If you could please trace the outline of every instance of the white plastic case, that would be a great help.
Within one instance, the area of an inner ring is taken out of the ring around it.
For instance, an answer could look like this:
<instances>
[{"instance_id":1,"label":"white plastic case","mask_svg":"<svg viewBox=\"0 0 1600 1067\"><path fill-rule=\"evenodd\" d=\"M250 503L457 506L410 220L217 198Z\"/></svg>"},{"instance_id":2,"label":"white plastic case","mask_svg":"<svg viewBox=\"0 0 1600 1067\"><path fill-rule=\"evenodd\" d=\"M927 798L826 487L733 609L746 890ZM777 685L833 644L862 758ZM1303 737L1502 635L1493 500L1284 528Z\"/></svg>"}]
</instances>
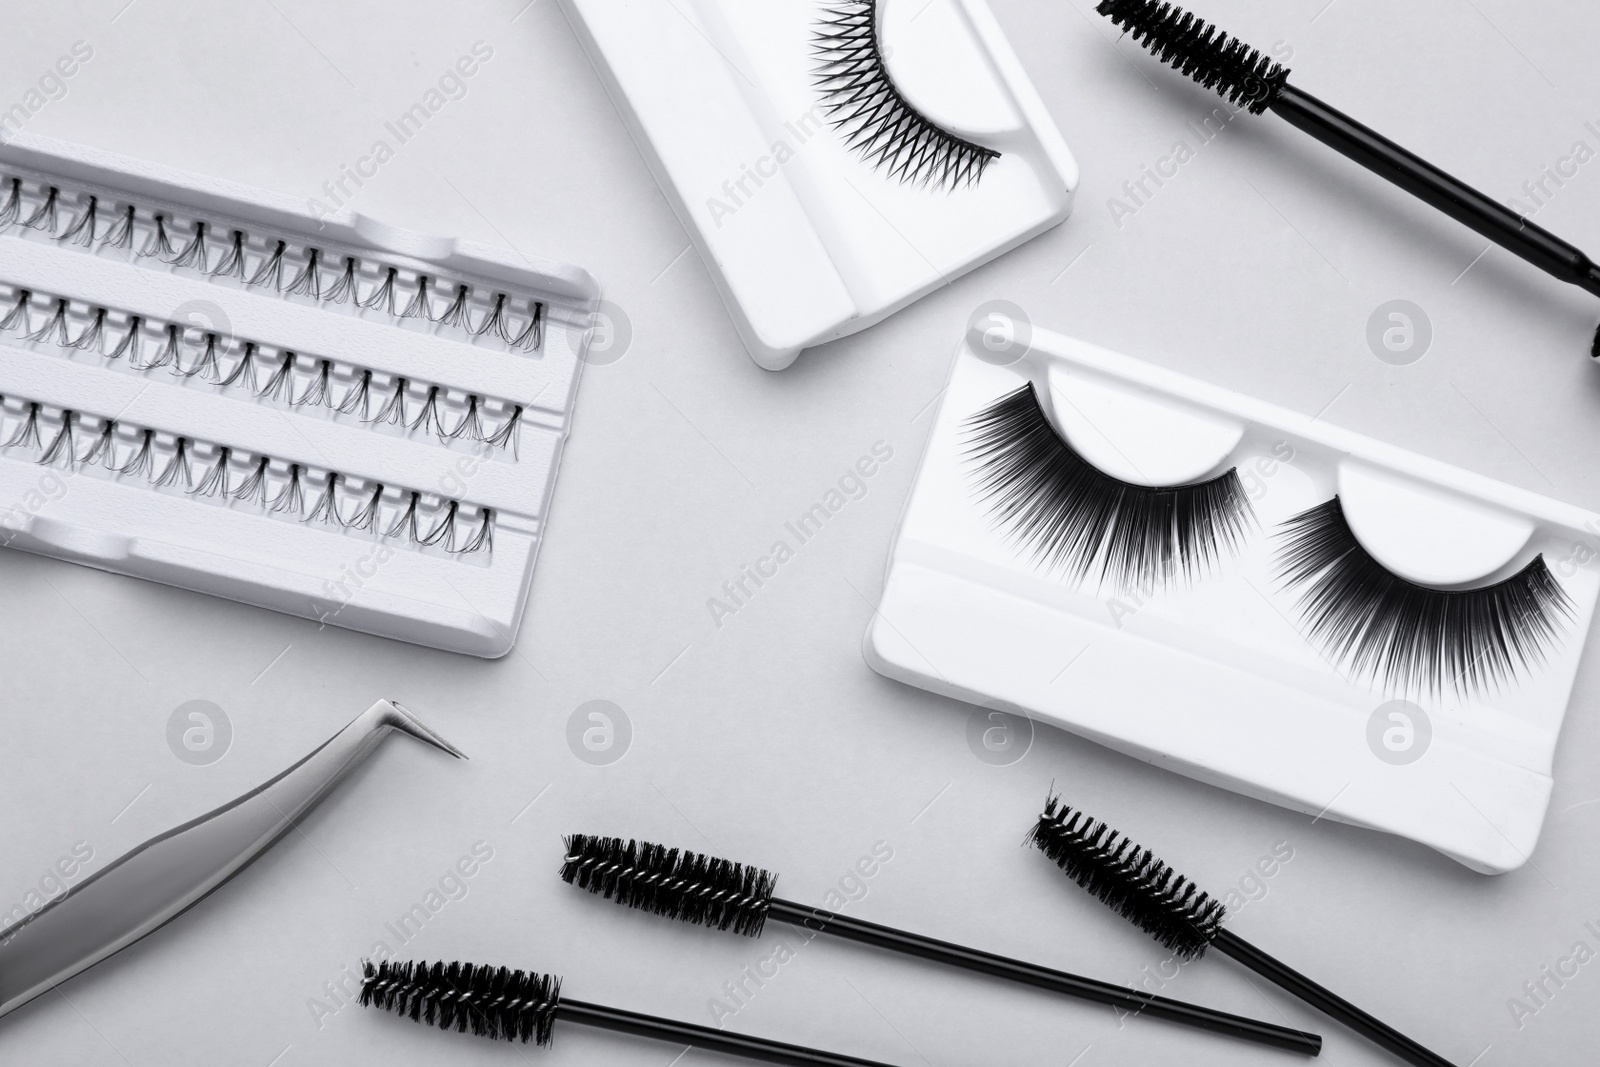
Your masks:
<instances>
[{"instance_id":1,"label":"white plastic case","mask_svg":"<svg viewBox=\"0 0 1600 1067\"><path fill-rule=\"evenodd\" d=\"M1501 873L1522 865L1534 849L1550 796L1554 748L1600 587L1600 517L1055 333L1036 330L1014 351L975 331L962 343L890 555L882 600L865 638L865 657L879 673L948 696L1049 722L1159 766L1272 803L1417 840L1482 873ZM1186 583L1144 592L1051 578L996 523L974 489L964 421L1031 379L1053 421L1077 452L1106 472L1140 484L1180 484L1236 467L1259 522L1239 554ZM1544 662L1522 668L1496 692L1396 692L1332 665L1301 633L1296 591L1283 588L1273 567L1279 523L1337 495L1361 544L1387 568L1413 581L1450 587L1481 585L1514 572L1540 553L1572 602L1572 615Z\"/></svg>"},{"instance_id":2,"label":"white plastic case","mask_svg":"<svg viewBox=\"0 0 1600 1067\"><path fill-rule=\"evenodd\" d=\"M516 638L599 294L585 271L483 245L409 233L348 211L318 219L300 201L22 133L0 151L0 543L389 637L482 656L503 655ZM229 381L249 346L252 362ZM138 350L116 346L136 332Z\"/></svg>"},{"instance_id":3,"label":"white plastic case","mask_svg":"<svg viewBox=\"0 0 1600 1067\"><path fill-rule=\"evenodd\" d=\"M949 189L900 182L853 153L827 119L814 78L813 38L821 18L841 4L819 0L562 0L569 19L667 197L699 250L754 361L770 370L786 368L802 350L870 326L940 286L1063 221L1079 179L1077 166L983 0L946 0L880 4L880 33L892 82L917 109L947 130L1001 152L976 184Z\"/></svg>"}]
</instances>

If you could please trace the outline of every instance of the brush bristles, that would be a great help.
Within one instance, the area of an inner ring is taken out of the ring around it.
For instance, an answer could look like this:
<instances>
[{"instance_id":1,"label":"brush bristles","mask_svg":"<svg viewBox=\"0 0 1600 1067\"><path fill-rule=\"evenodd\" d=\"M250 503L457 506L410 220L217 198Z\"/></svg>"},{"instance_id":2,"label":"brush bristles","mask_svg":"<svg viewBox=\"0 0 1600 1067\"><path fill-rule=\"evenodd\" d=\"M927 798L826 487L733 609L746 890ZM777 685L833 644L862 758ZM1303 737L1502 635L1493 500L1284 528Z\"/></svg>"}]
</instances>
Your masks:
<instances>
[{"instance_id":1,"label":"brush bristles","mask_svg":"<svg viewBox=\"0 0 1600 1067\"><path fill-rule=\"evenodd\" d=\"M761 934L776 884L776 875L758 868L646 842L574 834L565 839L567 854L560 874L564 881L623 904L687 922L752 936Z\"/></svg>"},{"instance_id":2,"label":"brush bristles","mask_svg":"<svg viewBox=\"0 0 1600 1067\"><path fill-rule=\"evenodd\" d=\"M1218 933L1226 917L1225 907L1151 854L1107 826L1051 797L1028 839L1082 887L1183 958L1198 958Z\"/></svg>"},{"instance_id":3,"label":"brush bristles","mask_svg":"<svg viewBox=\"0 0 1600 1067\"><path fill-rule=\"evenodd\" d=\"M1123 28L1156 57L1207 88L1214 89L1231 102L1257 115L1270 106L1285 84L1289 70L1203 20L1161 0L1102 0L1095 10Z\"/></svg>"},{"instance_id":4,"label":"brush bristles","mask_svg":"<svg viewBox=\"0 0 1600 1067\"><path fill-rule=\"evenodd\" d=\"M364 1006L376 1007L438 1028L510 1041L535 1042L540 1046L549 1046L559 1003L560 979L554 976L455 962L449 964L420 962L366 964L359 1002Z\"/></svg>"}]
</instances>

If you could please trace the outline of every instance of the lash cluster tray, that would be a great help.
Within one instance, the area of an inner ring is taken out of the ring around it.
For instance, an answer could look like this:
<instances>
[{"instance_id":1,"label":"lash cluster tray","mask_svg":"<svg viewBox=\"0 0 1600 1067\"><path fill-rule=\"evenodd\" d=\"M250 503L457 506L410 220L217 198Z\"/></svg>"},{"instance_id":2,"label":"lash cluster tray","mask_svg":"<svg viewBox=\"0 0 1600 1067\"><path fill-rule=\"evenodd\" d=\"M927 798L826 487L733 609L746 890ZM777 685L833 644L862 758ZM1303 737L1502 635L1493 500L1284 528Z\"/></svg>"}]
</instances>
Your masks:
<instances>
[{"instance_id":1,"label":"lash cluster tray","mask_svg":"<svg viewBox=\"0 0 1600 1067\"><path fill-rule=\"evenodd\" d=\"M1412 838L1484 873L1504 872L1525 864L1534 849L1551 795L1553 755L1600 588L1599 516L1048 331L1036 330L1011 352L975 331L961 344L888 561L885 588L863 648L870 666L889 677L1001 712L1048 722L1178 773L1293 809ZM1213 557L1130 582L1052 565L1039 550L1041 534L1015 522L1030 506L1034 520L1063 521L1064 509L1046 510L974 444L1002 397L1020 403L1031 385L1050 421L1049 434L1103 475L1139 486L1191 487L1225 479L1248 499L1246 522L1219 526ZM1284 561L1305 558L1308 545L1322 554L1309 569L1344 567L1357 575L1356 594L1330 601L1319 632L1308 583L1292 581ZM1362 616L1361 584L1389 590L1402 623ZM1443 604L1477 612L1470 624L1416 606Z\"/></svg>"},{"instance_id":2,"label":"lash cluster tray","mask_svg":"<svg viewBox=\"0 0 1600 1067\"><path fill-rule=\"evenodd\" d=\"M803 350L868 327L949 281L1060 223L1069 214L1079 168L984 0L929 0L912 4L849 0L562 0L566 13L658 182L701 254L752 358L765 369L783 369Z\"/></svg>"},{"instance_id":3,"label":"lash cluster tray","mask_svg":"<svg viewBox=\"0 0 1600 1067\"><path fill-rule=\"evenodd\" d=\"M585 271L481 245L408 233L348 211L318 220L293 199L21 134L0 148L0 543L384 636L482 656L504 655L517 636L599 291Z\"/></svg>"}]
</instances>

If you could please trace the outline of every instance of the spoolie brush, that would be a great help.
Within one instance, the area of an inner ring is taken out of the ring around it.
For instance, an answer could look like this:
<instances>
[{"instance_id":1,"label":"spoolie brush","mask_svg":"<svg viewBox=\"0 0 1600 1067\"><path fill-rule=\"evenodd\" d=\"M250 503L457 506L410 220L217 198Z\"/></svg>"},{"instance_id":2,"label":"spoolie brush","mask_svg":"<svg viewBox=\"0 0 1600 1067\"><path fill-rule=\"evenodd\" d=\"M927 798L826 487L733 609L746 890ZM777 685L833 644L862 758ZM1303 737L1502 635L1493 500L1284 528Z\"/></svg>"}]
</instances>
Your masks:
<instances>
[{"instance_id":1,"label":"spoolie brush","mask_svg":"<svg viewBox=\"0 0 1600 1067\"><path fill-rule=\"evenodd\" d=\"M562 996L560 977L468 963L423 962L365 964L360 1003L446 1030L549 1047L556 1021L570 1022L793 1067L885 1067L873 1061L583 1002Z\"/></svg>"},{"instance_id":2,"label":"spoolie brush","mask_svg":"<svg viewBox=\"0 0 1600 1067\"><path fill-rule=\"evenodd\" d=\"M1212 946L1415 1067L1451 1067L1448 1061L1224 929L1226 907L1150 853L1109 827L1050 797L1028 839L1075 882L1185 960L1198 958Z\"/></svg>"},{"instance_id":3,"label":"spoolie brush","mask_svg":"<svg viewBox=\"0 0 1600 1067\"><path fill-rule=\"evenodd\" d=\"M1196 16L1162 0L1101 0L1096 10L1122 28L1159 59L1255 115L1270 109L1294 126L1541 269L1592 294L1600 295L1600 268L1579 249L1288 82L1289 70ZM1590 355L1600 359L1600 333L1597 329Z\"/></svg>"},{"instance_id":4,"label":"spoolie brush","mask_svg":"<svg viewBox=\"0 0 1600 1067\"><path fill-rule=\"evenodd\" d=\"M1321 1050L1321 1037L965 947L776 898L776 875L759 868L650 843L574 834L565 839L567 852L560 876L568 883L624 905L698 925L759 937L769 917L792 925L1111 1006L1128 1013L1141 1013L1268 1046L1314 1056Z\"/></svg>"}]
</instances>

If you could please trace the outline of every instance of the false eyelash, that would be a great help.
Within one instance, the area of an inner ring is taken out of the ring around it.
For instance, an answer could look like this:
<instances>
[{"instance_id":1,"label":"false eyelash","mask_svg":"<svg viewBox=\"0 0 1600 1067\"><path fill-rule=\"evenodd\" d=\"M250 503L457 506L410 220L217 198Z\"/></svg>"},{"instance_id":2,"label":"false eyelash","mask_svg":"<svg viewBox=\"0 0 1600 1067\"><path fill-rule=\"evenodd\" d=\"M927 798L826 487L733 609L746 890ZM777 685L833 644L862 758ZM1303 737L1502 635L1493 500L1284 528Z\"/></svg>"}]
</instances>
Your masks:
<instances>
[{"instance_id":1,"label":"false eyelash","mask_svg":"<svg viewBox=\"0 0 1600 1067\"><path fill-rule=\"evenodd\" d=\"M248 280L247 284L253 286L267 285L278 290L282 289L283 260L287 247L286 241L278 240L272 254L265 258Z\"/></svg>"},{"instance_id":2,"label":"false eyelash","mask_svg":"<svg viewBox=\"0 0 1600 1067\"><path fill-rule=\"evenodd\" d=\"M296 395L295 372L311 359L285 351L267 373L265 384L258 382L256 371L261 349L253 342L234 342L240 352L229 374L222 375L223 341L216 332L200 332L197 352L185 367L190 329L136 315L128 315L123 335L107 352L108 336L120 327L108 326L109 308L82 304L75 309L70 300L15 287L15 299L0 321L0 332L13 331L30 341L96 353L112 361L126 358L129 367L144 372L167 366L172 374L185 378L199 378L225 389L238 386L261 398L299 406L327 406L343 414L357 414L363 422L390 422L412 429L420 428L444 441L465 439L496 448L510 447L515 458L516 432L523 413L520 405L513 406L509 416L490 416L499 422L491 432L483 416L484 397L468 394L465 413L453 428L446 429L447 401L440 386L429 384L423 408L416 418L405 418L406 391L412 383L400 378L377 418L368 411L373 371L349 366L352 381L337 406L333 401L333 361L316 358L310 382ZM147 328L161 335L160 348L148 359L142 358L140 342ZM36 297L53 302L48 317L36 329L29 313ZM89 317L89 324L73 337L73 314Z\"/></svg>"},{"instance_id":3,"label":"false eyelash","mask_svg":"<svg viewBox=\"0 0 1600 1067\"><path fill-rule=\"evenodd\" d=\"M127 249L131 247L135 230L136 213L133 205L129 204L119 218L118 222L100 239L103 247Z\"/></svg>"},{"instance_id":4,"label":"false eyelash","mask_svg":"<svg viewBox=\"0 0 1600 1067\"><path fill-rule=\"evenodd\" d=\"M999 152L952 134L924 115L903 96L888 73L878 33L878 6L876 0L844 0L827 9L814 36L814 80L823 97L823 108L850 148L900 182L951 188L976 183Z\"/></svg>"},{"instance_id":5,"label":"false eyelash","mask_svg":"<svg viewBox=\"0 0 1600 1067\"><path fill-rule=\"evenodd\" d=\"M15 419L18 426L0 448L39 452L38 463L78 470L97 464L114 476L142 478L156 488L177 489L192 497L253 504L268 514L285 514L307 524L320 521L389 538L403 538L422 547L436 547L456 556L492 551L494 514L491 508L480 507L463 541L462 516L471 511L459 500L440 496L427 503L422 492L370 482L359 490L348 486L346 476L334 470L318 474L297 463L278 465L284 485L274 494L269 487L275 460L264 454L242 452L226 445L203 444L183 435L175 438L165 462L156 461L156 431L69 409L55 409L48 415L41 403L14 396L0 398L0 404L20 405L20 412L0 407L0 421ZM353 496L360 506L349 517L341 514L340 493ZM319 488L316 504L307 512L305 487L308 481ZM57 423L46 445L40 424L48 417ZM386 491L395 519L382 524ZM119 434L129 456L118 464ZM89 440L88 448L80 451L82 440Z\"/></svg>"},{"instance_id":6,"label":"false eyelash","mask_svg":"<svg viewBox=\"0 0 1600 1067\"><path fill-rule=\"evenodd\" d=\"M242 231L234 228L224 256L210 272L213 277L232 277L243 281L245 260L244 235ZM130 205L129 213L130 227L132 218L132 209Z\"/></svg>"},{"instance_id":7,"label":"false eyelash","mask_svg":"<svg viewBox=\"0 0 1600 1067\"><path fill-rule=\"evenodd\" d=\"M464 284L458 286L457 292L453 301L439 317L434 320L438 325L463 325L466 318L468 300L470 291L468 286Z\"/></svg>"},{"instance_id":8,"label":"false eyelash","mask_svg":"<svg viewBox=\"0 0 1600 1067\"><path fill-rule=\"evenodd\" d=\"M286 239L267 239L255 270L248 270L250 235L232 228L214 266L211 262L216 225L205 220L179 221L162 210L147 215L150 237L134 254L162 259L173 266L328 303L350 302L361 308L381 311L397 319L420 318L461 329L471 337L493 336L513 350L536 351L542 346L545 304L529 297L523 311L513 310L508 292L491 292L481 313L473 314L471 285L459 282L454 299L440 316L433 315L429 290L440 284L437 278L419 274L412 280L401 280L399 268L374 263L378 279L364 295L358 287L362 263L354 256L346 255L332 285L324 285L325 250L308 245L292 247ZM35 193L29 195L20 176L0 179L0 230L16 224L44 231L62 243L133 250L138 236L140 212L131 202L116 209L116 221L97 235L100 216L112 214L96 194L65 192L57 185L39 183ZM64 230L57 232L63 205L80 204ZM182 248L173 242L177 232Z\"/></svg>"},{"instance_id":9,"label":"false eyelash","mask_svg":"<svg viewBox=\"0 0 1600 1067\"><path fill-rule=\"evenodd\" d=\"M411 300L400 313L402 318L418 317L432 321L431 301L429 295L430 278L419 273L416 291Z\"/></svg>"},{"instance_id":10,"label":"false eyelash","mask_svg":"<svg viewBox=\"0 0 1600 1067\"><path fill-rule=\"evenodd\" d=\"M304 265L299 273L282 291L289 293L309 296L315 299L320 299L320 249L310 248Z\"/></svg>"},{"instance_id":11,"label":"false eyelash","mask_svg":"<svg viewBox=\"0 0 1600 1067\"><path fill-rule=\"evenodd\" d=\"M0 205L0 228L8 227L19 218L22 202L22 187L21 178L13 177L9 183L9 190L4 203Z\"/></svg>"},{"instance_id":12,"label":"false eyelash","mask_svg":"<svg viewBox=\"0 0 1600 1067\"><path fill-rule=\"evenodd\" d=\"M63 411L59 430L49 446L45 450L39 462L43 465L55 466L63 457L67 458L69 466L73 465L77 457L74 435L74 427L77 420L77 413L70 409Z\"/></svg>"},{"instance_id":13,"label":"false eyelash","mask_svg":"<svg viewBox=\"0 0 1600 1067\"><path fill-rule=\"evenodd\" d=\"M966 455L977 466L977 491L994 509L998 522L1051 571L1063 571L1078 582L1097 570L1100 581L1110 578L1120 588L1151 589L1179 577L1191 578L1215 563L1225 552L1234 553L1255 517L1235 469L1207 481L1174 487L1148 487L1125 482L1097 469L1075 452L1050 422L1030 381L969 419Z\"/></svg>"},{"instance_id":14,"label":"false eyelash","mask_svg":"<svg viewBox=\"0 0 1600 1067\"><path fill-rule=\"evenodd\" d=\"M181 479L185 489L193 489L192 472L189 461L189 438L180 435L176 440L174 453L152 484L159 488L173 486Z\"/></svg>"},{"instance_id":15,"label":"false eyelash","mask_svg":"<svg viewBox=\"0 0 1600 1067\"><path fill-rule=\"evenodd\" d=\"M202 272L209 272L206 239L206 223L198 220L194 226L194 231L189 243L171 259L172 266L191 267Z\"/></svg>"},{"instance_id":16,"label":"false eyelash","mask_svg":"<svg viewBox=\"0 0 1600 1067\"><path fill-rule=\"evenodd\" d=\"M1541 664L1573 610L1572 602L1539 554L1513 576L1475 589L1445 590L1416 584L1385 569L1355 538L1337 496L1282 523L1284 542L1278 554L1279 579L1289 588L1304 587L1298 602L1309 637L1336 664L1347 664L1357 677L1382 678L1396 691L1438 694L1448 687L1464 696L1499 686L1523 667Z\"/></svg>"},{"instance_id":17,"label":"false eyelash","mask_svg":"<svg viewBox=\"0 0 1600 1067\"><path fill-rule=\"evenodd\" d=\"M42 446L38 425L40 406L37 402L30 402L27 411L27 416L9 440L7 440L4 447L38 448Z\"/></svg>"},{"instance_id":18,"label":"false eyelash","mask_svg":"<svg viewBox=\"0 0 1600 1067\"><path fill-rule=\"evenodd\" d=\"M69 228L56 237L57 241L64 243L74 243L92 247L95 240L95 230L98 205L98 197L90 195L85 209Z\"/></svg>"},{"instance_id":19,"label":"false eyelash","mask_svg":"<svg viewBox=\"0 0 1600 1067\"><path fill-rule=\"evenodd\" d=\"M391 267L385 271L383 281L368 295L367 299L357 301L359 306L366 309L382 309L391 315L395 315L394 296L395 284L398 272L395 268Z\"/></svg>"},{"instance_id":20,"label":"false eyelash","mask_svg":"<svg viewBox=\"0 0 1600 1067\"><path fill-rule=\"evenodd\" d=\"M154 232L151 242L139 255L146 257L155 256L159 258L170 258L176 254L176 249L172 244L166 228L166 215L157 212L154 216Z\"/></svg>"},{"instance_id":21,"label":"false eyelash","mask_svg":"<svg viewBox=\"0 0 1600 1067\"><path fill-rule=\"evenodd\" d=\"M21 222L26 227L45 230L53 235L58 218L59 189L53 185L48 187L47 194L36 211Z\"/></svg>"}]
</instances>

